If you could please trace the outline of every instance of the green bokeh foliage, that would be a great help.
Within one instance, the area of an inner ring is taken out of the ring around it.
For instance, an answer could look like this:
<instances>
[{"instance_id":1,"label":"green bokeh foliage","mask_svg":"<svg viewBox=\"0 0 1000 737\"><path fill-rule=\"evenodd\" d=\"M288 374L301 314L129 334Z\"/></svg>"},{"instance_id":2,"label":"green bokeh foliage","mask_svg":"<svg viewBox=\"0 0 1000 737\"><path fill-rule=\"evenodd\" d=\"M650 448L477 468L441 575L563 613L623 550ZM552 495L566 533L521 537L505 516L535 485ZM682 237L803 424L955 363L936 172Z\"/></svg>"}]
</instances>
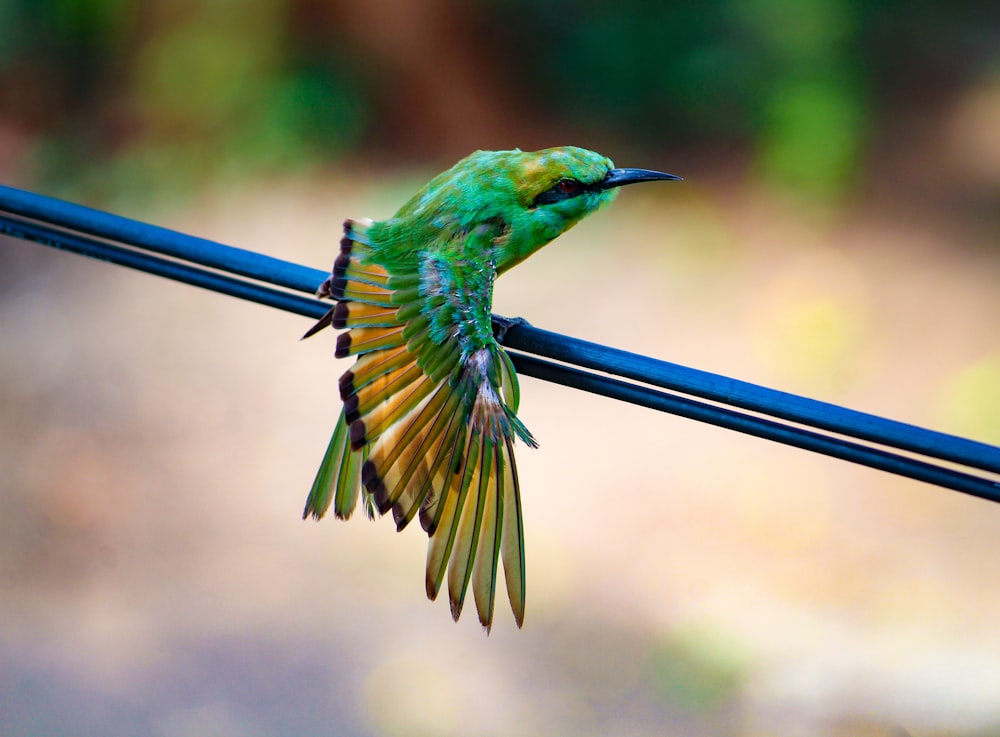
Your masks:
<instances>
[{"instance_id":1,"label":"green bokeh foliage","mask_svg":"<svg viewBox=\"0 0 1000 737\"><path fill-rule=\"evenodd\" d=\"M483 0L474 4L436 2L456 33L469 33L493 78L515 92L532 123L566 131L571 143L590 134L632 149L688 149L731 152L751 164L751 172L773 186L827 202L848 194L864 168L870 140L882 127L885 113L912 89L947 84L996 61L985 17L991 4L978 0L945 4L926 0L869 4L856 0L705 0L695 3L664 3L651 0ZM30 142L18 166L47 187L99 196L143 189L182 191L193 183L316 166L358 149L390 151L419 161L428 154L391 139L407 126L407 110L378 100L399 83L337 12L350 13L354 3L344 1L324 10L308 0L152 0L140 4L117 0L6 0L0 7L0 115Z\"/></svg>"}]
</instances>

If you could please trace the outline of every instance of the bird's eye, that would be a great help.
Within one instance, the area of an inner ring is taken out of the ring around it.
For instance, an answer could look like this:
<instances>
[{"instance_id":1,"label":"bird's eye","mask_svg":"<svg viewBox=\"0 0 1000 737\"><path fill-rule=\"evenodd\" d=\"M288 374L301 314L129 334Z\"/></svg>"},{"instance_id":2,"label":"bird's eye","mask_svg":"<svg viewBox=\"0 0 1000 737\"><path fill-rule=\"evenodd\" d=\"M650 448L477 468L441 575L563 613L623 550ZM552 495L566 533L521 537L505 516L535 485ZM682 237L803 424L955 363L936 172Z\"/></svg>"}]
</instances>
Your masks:
<instances>
[{"instance_id":1,"label":"bird's eye","mask_svg":"<svg viewBox=\"0 0 1000 737\"><path fill-rule=\"evenodd\" d=\"M538 195L533 203L535 207L546 204L550 204L576 197L584 193L587 188L578 180L566 178L558 181L549 189Z\"/></svg>"}]
</instances>

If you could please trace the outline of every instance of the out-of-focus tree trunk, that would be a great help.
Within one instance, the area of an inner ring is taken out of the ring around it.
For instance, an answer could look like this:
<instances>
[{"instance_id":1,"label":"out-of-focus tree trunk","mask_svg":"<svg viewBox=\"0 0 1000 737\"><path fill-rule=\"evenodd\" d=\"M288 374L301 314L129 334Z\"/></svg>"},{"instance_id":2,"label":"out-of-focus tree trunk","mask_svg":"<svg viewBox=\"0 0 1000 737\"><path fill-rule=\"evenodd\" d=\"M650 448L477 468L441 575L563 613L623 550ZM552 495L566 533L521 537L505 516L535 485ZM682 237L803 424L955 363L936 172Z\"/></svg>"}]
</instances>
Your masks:
<instances>
[{"instance_id":1,"label":"out-of-focus tree trunk","mask_svg":"<svg viewBox=\"0 0 1000 737\"><path fill-rule=\"evenodd\" d=\"M491 61L498 55L485 53L478 47L488 30L477 26L472 9L462 0L428 0L418 3L402 0L336 0L332 3L306 0L300 8L308 16L351 37L369 58L368 63L381 67L386 71L377 78L391 81L389 87L378 90L377 111L381 118L374 127L382 143L405 153L419 152L420 157L455 157L479 148L531 147L546 143L526 105L517 99L501 68Z\"/></svg>"}]
</instances>

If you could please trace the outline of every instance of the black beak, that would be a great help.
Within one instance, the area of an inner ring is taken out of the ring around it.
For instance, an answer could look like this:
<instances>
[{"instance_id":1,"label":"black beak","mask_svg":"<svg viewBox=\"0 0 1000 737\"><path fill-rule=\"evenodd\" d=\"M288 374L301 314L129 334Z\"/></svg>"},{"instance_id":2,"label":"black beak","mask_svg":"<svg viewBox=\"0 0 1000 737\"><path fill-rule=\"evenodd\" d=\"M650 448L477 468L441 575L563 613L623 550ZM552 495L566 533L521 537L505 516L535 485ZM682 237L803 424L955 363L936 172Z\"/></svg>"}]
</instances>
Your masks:
<instances>
[{"instance_id":1,"label":"black beak","mask_svg":"<svg viewBox=\"0 0 1000 737\"><path fill-rule=\"evenodd\" d=\"M632 168L616 168L609 171L605 178L596 187L602 190L634 183L662 180L682 180L679 176L656 171Z\"/></svg>"}]
</instances>

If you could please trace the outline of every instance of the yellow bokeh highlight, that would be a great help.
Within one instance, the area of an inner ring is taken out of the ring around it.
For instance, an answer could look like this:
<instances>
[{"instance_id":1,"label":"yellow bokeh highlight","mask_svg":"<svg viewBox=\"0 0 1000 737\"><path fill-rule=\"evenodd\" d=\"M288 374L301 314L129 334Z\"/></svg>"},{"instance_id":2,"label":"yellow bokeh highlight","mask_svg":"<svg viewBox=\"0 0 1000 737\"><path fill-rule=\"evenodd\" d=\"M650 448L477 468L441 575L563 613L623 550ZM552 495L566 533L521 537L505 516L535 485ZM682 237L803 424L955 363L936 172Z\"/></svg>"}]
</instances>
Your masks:
<instances>
[{"instance_id":1,"label":"yellow bokeh highlight","mask_svg":"<svg viewBox=\"0 0 1000 737\"><path fill-rule=\"evenodd\" d=\"M762 285L759 300L751 312L751 335L756 353L765 366L782 378L802 385L832 393L850 386L862 369L867 340L867 289L862 279L848 259L830 251L817 250L805 253L800 259L779 267L776 273Z\"/></svg>"},{"instance_id":2,"label":"yellow bokeh highlight","mask_svg":"<svg viewBox=\"0 0 1000 737\"><path fill-rule=\"evenodd\" d=\"M946 381L942 391L940 415L942 425L957 434L1000 445L1000 353L980 359L961 368Z\"/></svg>"},{"instance_id":3,"label":"yellow bokeh highlight","mask_svg":"<svg viewBox=\"0 0 1000 737\"><path fill-rule=\"evenodd\" d=\"M392 737L415 737L460 734L457 728L459 709L456 699L457 685L454 678L461 674L452 669L446 673L419 652L414 651L388 658L380 662L366 680L364 690L365 713L368 721L376 734Z\"/></svg>"}]
</instances>

